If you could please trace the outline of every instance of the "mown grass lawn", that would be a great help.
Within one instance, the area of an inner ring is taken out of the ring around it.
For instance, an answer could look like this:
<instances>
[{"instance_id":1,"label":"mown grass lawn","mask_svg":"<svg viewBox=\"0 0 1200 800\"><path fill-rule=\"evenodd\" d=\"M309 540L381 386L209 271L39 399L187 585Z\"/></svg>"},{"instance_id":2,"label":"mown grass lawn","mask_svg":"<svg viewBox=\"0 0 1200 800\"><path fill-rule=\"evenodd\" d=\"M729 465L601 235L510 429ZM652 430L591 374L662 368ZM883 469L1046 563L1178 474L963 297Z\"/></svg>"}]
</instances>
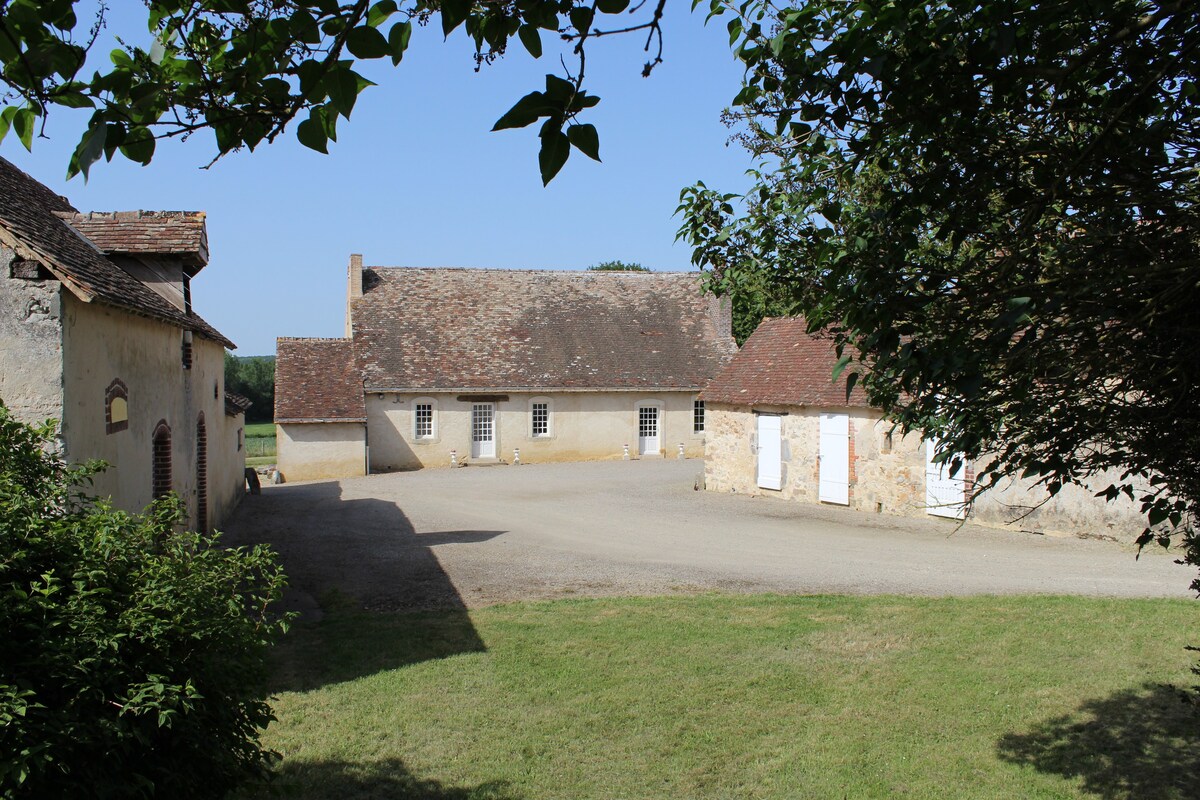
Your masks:
<instances>
[{"instance_id":1,"label":"mown grass lawn","mask_svg":"<svg viewBox=\"0 0 1200 800\"><path fill-rule=\"evenodd\" d=\"M1169 684L1189 685L1191 659L1184 646L1199 639L1194 602L1027 597L953 599L702 595L676 598L586 600L507 605L472 611L382 615L343 609L292 633L279 654L277 721L267 732L266 743L284 753L278 783L285 798L513 798L1195 798L1200 790L1199 720Z\"/></svg>"},{"instance_id":2,"label":"mown grass lawn","mask_svg":"<svg viewBox=\"0 0 1200 800\"><path fill-rule=\"evenodd\" d=\"M246 465L252 467L263 466L275 463L276 459L276 426L272 423L256 423L244 425L244 431L246 450Z\"/></svg>"}]
</instances>

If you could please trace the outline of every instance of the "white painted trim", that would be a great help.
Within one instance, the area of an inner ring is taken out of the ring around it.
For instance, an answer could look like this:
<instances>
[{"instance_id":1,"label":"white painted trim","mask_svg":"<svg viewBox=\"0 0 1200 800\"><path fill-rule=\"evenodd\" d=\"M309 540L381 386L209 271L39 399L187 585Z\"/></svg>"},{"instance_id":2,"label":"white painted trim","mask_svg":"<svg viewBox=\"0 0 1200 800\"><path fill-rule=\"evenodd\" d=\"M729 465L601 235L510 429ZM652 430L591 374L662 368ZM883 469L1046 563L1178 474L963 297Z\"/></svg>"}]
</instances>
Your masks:
<instances>
[{"instance_id":1,"label":"white painted trim","mask_svg":"<svg viewBox=\"0 0 1200 800\"><path fill-rule=\"evenodd\" d=\"M540 395L529 398L527 405L527 417L526 434L529 439L540 441L549 440L555 438L554 404L552 398ZM533 407L535 403L544 403L547 407L547 431L543 434L533 434Z\"/></svg>"},{"instance_id":2,"label":"white painted trim","mask_svg":"<svg viewBox=\"0 0 1200 800\"><path fill-rule=\"evenodd\" d=\"M411 403L409 431L411 439L414 443L435 443L440 441L440 411L437 399L426 396L413 398ZM431 433L427 436L417 436L417 405L429 405L431 409Z\"/></svg>"},{"instance_id":3,"label":"white painted trim","mask_svg":"<svg viewBox=\"0 0 1200 800\"><path fill-rule=\"evenodd\" d=\"M662 400L648 399L636 401L633 416L633 433L632 437L635 451L638 455L661 455L665 453L667 440L665 404ZM640 423L641 409L652 407L657 410L657 438L658 450L654 453L642 453L640 431Z\"/></svg>"}]
</instances>

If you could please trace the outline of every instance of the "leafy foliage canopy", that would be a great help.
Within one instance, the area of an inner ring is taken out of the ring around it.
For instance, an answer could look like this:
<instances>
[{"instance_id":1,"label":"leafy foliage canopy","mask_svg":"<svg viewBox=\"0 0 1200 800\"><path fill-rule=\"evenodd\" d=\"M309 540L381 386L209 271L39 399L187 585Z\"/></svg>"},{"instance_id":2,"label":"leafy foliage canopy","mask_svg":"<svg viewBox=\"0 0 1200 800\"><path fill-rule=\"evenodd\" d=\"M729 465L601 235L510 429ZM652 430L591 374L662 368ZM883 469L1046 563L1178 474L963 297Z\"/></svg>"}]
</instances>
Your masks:
<instances>
[{"instance_id":1,"label":"leafy foliage canopy","mask_svg":"<svg viewBox=\"0 0 1200 800\"><path fill-rule=\"evenodd\" d=\"M268 549L220 549L217 537L180 531L182 507L174 496L155 502L144 515L130 515L86 497L80 488L102 465L68 466L51 453L54 425L32 428L18 422L0 404L0 642L0 796L7 798L88 797L217 798L244 780L265 774L274 756L259 746L258 733L273 719L264 688L266 650L284 626L266 610L284 583L281 569Z\"/></svg>"},{"instance_id":2,"label":"leafy foliage canopy","mask_svg":"<svg viewBox=\"0 0 1200 800\"><path fill-rule=\"evenodd\" d=\"M1109 499L1125 494L1141 502L1152 526L1181 524L1200 504L1200 292L1200 118L1196 113L1200 65L1200 20L1190 3L1159 0L1116 0L1058 3L1037 0L859 3L823 0L787 7L751 0L731 14L728 25L748 73L736 107L753 128L749 144L761 161L752 191L739 198L697 184L682 194L685 236L715 289L781 300L815 327L836 330L846 358L860 361L847 383L864 379L870 396L906 430L929 431L943 440L943 458L986 458L982 486L1013 475L1038 478L1053 494L1066 484L1100 480Z\"/></svg>"}]
</instances>

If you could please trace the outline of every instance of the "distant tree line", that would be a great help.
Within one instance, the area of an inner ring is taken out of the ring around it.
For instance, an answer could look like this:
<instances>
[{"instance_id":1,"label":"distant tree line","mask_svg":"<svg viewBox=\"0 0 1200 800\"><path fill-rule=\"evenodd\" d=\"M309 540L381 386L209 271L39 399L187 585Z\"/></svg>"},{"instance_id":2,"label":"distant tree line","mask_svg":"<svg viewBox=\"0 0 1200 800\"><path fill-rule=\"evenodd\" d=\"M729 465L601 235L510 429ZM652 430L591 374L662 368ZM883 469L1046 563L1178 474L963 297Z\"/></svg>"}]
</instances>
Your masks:
<instances>
[{"instance_id":1,"label":"distant tree line","mask_svg":"<svg viewBox=\"0 0 1200 800\"><path fill-rule=\"evenodd\" d=\"M247 413L247 422L273 422L273 414L275 385L275 356L259 356L237 357L226 351L225 358L225 385L227 390L244 396L250 400L253 404Z\"/></svg>"}]
</instances>

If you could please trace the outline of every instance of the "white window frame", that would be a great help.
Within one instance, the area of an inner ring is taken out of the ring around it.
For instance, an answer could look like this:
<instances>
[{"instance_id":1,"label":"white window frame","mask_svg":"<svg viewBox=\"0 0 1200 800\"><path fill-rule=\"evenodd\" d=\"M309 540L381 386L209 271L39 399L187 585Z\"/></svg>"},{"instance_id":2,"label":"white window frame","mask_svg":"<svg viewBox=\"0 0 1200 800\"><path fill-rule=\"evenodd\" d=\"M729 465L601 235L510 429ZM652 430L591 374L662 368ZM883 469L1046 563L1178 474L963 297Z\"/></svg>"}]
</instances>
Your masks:
<instances>
[{"instance_id":1,"label":"white window frame","mask_svg":"<svg viewBox=\"0 0 1200 800\"><path fill-rule=\"evenodd\" d=\"M704 435L706 431L706 408L703 400L696 398L693 400L692 413L692 431L693 435ZM697 421L699 421L699 427L697 427Z\"/></svg>"},{"instance_id":2,"label":"white window frame","mask_svg":"<svg viewBox=\"0 0 1200 800\"><path fill-rule=\"evenodd\" d=\"M528 403L528 419L527 434L530 439L542 440L553 438L554 432L554 410L552 400L548 397L541 396L531 397ZM538 404L544 404L546 407L546 433L534 433L534 406Z\"/></svg>"},{"instance_id":3,"label":"white window frame","mask_svg":"<svg viewBox=\"0 0 1200 800\"><path fill-rule=\"evenodd\" d=\"M414 442L436 442L439 438L439 410L437 400L431 397L420 397L412 399L410 434ZM418 432L418 407L427 404L430 408L430 434L422 436Z\"/></svg>"}]
</instances>

